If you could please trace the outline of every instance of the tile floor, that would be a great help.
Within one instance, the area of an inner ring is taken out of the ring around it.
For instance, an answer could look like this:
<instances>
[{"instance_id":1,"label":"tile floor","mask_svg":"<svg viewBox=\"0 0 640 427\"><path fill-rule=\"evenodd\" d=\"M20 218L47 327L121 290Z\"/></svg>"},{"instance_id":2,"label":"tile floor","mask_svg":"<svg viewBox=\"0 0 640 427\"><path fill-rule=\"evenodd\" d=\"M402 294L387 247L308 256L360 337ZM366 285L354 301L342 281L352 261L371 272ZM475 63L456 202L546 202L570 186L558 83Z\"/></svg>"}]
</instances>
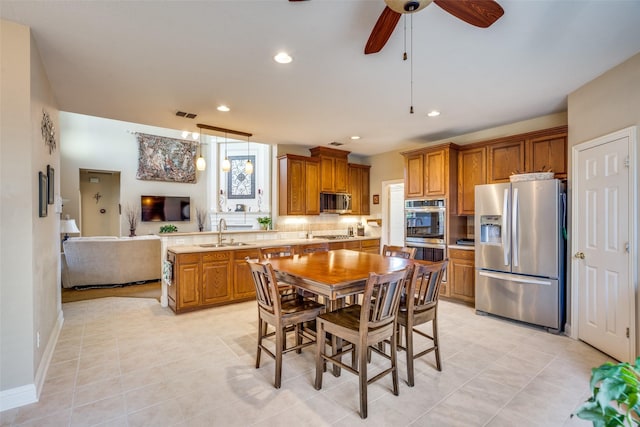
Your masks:
<instances>
[{"instance_id":1,"label":"tile floor","mask_svg":"<svg viewBox=\"0 0 640 427\"><path fill-rule=\"evenodd\" d=\"M105 298L64 304L64 324L39 402L0 413L0 426L291 426L349 426L363 424L380 426L590 426L586 422L569 415L588 395L589 369L606 361L606 356L583 343L492 317L475 315L473 308L441 300L439 309L443 362L443 372L436 371L433 355L426 356L416 362L416 386L410 389L405 382L405 363L400 363L400 395L392 395L390 375L369 386L369 417L364 421L359 418L357 377L345 372L338 379L325 372L321 392L313 388L314 372L313 351L309 347L300 355L291 352L284 356L283 383L281 390L273 389L274 361L266 356L260 369L254 367L257 309L254 301L175 316L153 299L127 298Z\"/></svg>"}]
</instances>

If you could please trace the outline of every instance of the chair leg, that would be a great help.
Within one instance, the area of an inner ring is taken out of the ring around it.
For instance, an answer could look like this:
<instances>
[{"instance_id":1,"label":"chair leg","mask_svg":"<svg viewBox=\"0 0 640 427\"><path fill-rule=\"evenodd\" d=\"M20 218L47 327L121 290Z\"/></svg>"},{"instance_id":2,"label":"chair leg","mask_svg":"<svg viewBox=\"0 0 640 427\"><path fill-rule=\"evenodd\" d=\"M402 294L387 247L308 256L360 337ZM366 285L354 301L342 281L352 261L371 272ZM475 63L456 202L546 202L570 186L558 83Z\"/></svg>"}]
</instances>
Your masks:
<instances>
[{"instance_id":1,"label":"chair leg","mask_svg":"<svg viewBox=\"0 0 640 427\"><path fill-rule=\"evenodd\" d=\"M393 391L394 395L398 396L399 392L398 380L397 357L397 329L394 327L393 333L390 340L390 348L391 356L390 354L392 371Z\"/></svg>"},{"instance_id":2,"label":"chair leg","mask_svg":"<svg viewBox=\"0 0 640 427\"><path fill-rule=\"evenodd\" d=\"M263 333L263 320L259 317L258 334L256 357L256 369L260 367L261 354L261 350Z\"/></svg>"},{"instance_id":3,"label":"chair leg","mask_svg":"<svg viewBox=\"0 0 640 427\"><path fill-rule=\"evenodd\" d=\"M358 354L359 364L359 380L360 402L360 415L363 419L367 418L367 351L360 347Z\"/></svg>"},{"instance_id":4,"label":"chair leg","mask_svg":"<svg viewBox=\"0 0 640 427\"><path fill-rule=\"evenodd\" d=\"M434 349L436 361L436 366L438 371L442 371L440 356L439 347L438 337L437 318L434 318L432 321L433 331L433 335Z\"/></svg>"},{"instance_id":5,"label":"chair leg","mask_svg":"<svg viewBox=\"0 0 640 427\"><path fill-rule=\"evenodd\" d=\"M299 346L302 344L301 324L296 324L295 327L296 345ZM299 347L296 351L297 354L301 354L302 349L300 348Z\"/></svg>"},{"instance_id":6,"label":"chair leg","mask_svg":"<svg viewBox=\"0 0 640 427\"><path fill-rule=\"evenodd\" d=\"M414 386L414 363L413 334L413 324L409 323L404 326L405 332L406 359L407 363L407 381L409 386L412 387Z\"/></svg>"},{"instance_id":7,"label":"chair leg","mask_svg":"<svg viewBox=\"0 0 640 427\"><path fill-rule=\"evenodd\" d=\"M326 344L325 346L326 334L324 329L324 325L321 321L317 321L316 326L316 361L316 368L315 389L319 391L322 387L322 378L325 364L322 356L325 354Z\"/></svg>"},{"instance_id":8,"label":"chair leg","mask_svg":"<svg viewBox=\"0 0 640 427\"><path fill-rule=\"evenodd\" d=\"M281 387L282 361L284 341L286 336L283 326L278 325L276 329L276 334L275 357L275 383L274 385L277 390Z\"/></svg>"}]
</instances>

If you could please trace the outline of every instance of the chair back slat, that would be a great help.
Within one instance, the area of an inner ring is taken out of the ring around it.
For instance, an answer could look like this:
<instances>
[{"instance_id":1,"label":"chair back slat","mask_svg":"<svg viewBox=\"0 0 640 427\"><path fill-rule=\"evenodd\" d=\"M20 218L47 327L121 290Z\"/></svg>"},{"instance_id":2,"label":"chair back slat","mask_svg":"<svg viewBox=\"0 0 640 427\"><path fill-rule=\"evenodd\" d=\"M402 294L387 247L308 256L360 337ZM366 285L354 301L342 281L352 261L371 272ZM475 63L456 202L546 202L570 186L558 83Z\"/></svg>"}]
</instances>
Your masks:
<instances>
[{"instance_id":1,"label":"chair back slat","mask_svg":"<svg viewBox=\"0 0 640 427\"><path fill-rule=\"evenodd\" d=\"M283 245L279 246L264 247L259 248L260 255L260 259L263 260L281 258L293 257L294 253L294 249L292 245Z\"/></svg>"},{"instance_id":2,"label":"chair back slat","mask_svg":"<svg viewBox=\"0 0 640 427\"><path fill-rule=\"evenodd\" d=\"M383 256L404 258L407 259L414 259L416 252L416 248L404 247L400 246L384 245L382 251Z\"/></svg>"},{"instance_id":3,"label":"chair back slat","mask_svg":"<svg viewBox=\"0 0 640 427\"><path fill-rule=\"evenodd\" d=\"M407 307L416 311L428 309L436 305L439 297L444 272L448 263L448 259L441 262L428 264L418 263L414 264L414 270L411 279L407 288Z\"/></svg>"},{"instance_id":4,"label":"chair back slat","mask_svg":"<svg viewBox=\"0 0 640 427\"><path fill-rule=\"evenodd\" d=\"M266 264L248 261L248 263L256 290L256 298L259 306L267 311L279 316L281 311L279 294L277 288L277 282L275 274L270 264Z\"/></svg>"},{"instance_id":5,"label":"chair back slat","mask_svg":"<svg viewBox=\"0 0 640 427\"><path fill-rule=\"evenodd\" d=\"M405 269L399 271L380 275L374 273L370 273L365 287L361 312L361 322L368 324L368 329L378 328L388 324L394 321L397 314L402 293L404 289L407 270Z\"/></svg>"}]
</instances>

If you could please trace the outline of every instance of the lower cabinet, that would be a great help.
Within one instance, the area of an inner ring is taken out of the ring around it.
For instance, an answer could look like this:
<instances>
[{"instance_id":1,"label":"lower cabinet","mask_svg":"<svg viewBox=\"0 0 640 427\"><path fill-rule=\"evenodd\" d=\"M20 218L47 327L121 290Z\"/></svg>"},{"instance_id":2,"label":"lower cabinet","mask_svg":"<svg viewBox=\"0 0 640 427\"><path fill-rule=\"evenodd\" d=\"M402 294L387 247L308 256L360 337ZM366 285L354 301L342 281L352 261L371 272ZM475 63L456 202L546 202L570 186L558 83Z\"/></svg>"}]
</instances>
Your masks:
<instances>
[{"instance_id":1,"label":"lower cabinet","mask_svg":"<svg viewBox=\"0 0 640 427\"><path fill-rule=\"evenodd\" d=\"M447 268L447 297L474 304L475 300L475 252L472 250L449 249L449 264Z\"/></svg>"},{"instance_id":2,"label":"lower cabinet","mask_svg":"<svg viewBox=\"0 0 640 427\"><path fill-rule=\"evenodd\" d=\"M257 259L259 255L259 248L200 252L196 253L175 253L171 251L167 251L167 260L173 264L173 276L168 291L168 305L176 314L214 306L236 302L250 300L255 298L255 288L248 264L246 259ZM330 249L344 249L361 250L365 252L379 253L380 245L380 239L368 239L364 240L349 240L329 243ZM301 253L302 246L296 249L296 253Z\"/></svg>"}]
</instances>

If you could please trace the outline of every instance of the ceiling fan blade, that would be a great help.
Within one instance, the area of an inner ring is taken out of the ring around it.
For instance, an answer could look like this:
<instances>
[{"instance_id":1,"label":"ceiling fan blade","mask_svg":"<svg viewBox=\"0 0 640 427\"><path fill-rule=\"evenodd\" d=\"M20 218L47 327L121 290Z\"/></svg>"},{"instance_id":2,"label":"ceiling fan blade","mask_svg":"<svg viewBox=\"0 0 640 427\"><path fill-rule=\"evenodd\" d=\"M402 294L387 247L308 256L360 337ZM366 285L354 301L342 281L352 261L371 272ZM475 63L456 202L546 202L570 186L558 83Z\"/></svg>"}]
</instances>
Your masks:
<instances>
[{"instance_id":1,"label":"ceiling fan blade","mask_svg":"<svg viewBox=\"0 0 640 427\"><path fill-rule=\"evenodd\" d=\"M434 0L434 3L456 17L472 25L483 28L487 28L500 18L504 14L504 10L498 3L493 0Z\"/></svg>"},{"instance_id":2,"label":"ceiling fan blade","mask_svg":"<svg viewBox=\"0 0 640 427\"><path fill-rule=\"evenodd\" d=\"M365 47L364 53L369 54L378 52L383 48L396 26L400 18L401 14L394 11L387 6L386 6L376 23L372 31Z\"/></svg>"}]
</instances>

